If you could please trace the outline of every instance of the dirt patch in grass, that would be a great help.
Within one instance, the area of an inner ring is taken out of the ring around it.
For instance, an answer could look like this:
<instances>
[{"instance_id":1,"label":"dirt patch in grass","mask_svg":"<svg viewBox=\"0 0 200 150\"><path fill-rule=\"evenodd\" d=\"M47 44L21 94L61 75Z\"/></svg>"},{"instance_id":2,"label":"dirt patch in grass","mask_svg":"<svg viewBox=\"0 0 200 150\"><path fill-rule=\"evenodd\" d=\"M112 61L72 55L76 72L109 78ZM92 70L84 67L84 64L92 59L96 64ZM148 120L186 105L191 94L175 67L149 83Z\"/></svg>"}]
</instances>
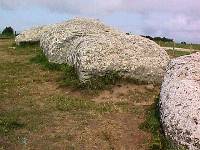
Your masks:
<instances>
[{"instance_id":1,"label":"dirt patch in grass","mask_svg":"<svg viewBox=\"0 0 200 150\"><path fill-rule=\"evenodd\" d=\"M94 101L99 102L105 102L109 101L116 102L131 102L136 105L138 104L138 105L142 104L147 103L147 105L150 105L155 102L154 101L155 97L157 96L159 92L159 87L157 86L153 86L152 84L152 89L148 89L148 85L140 85L125 83L120 83L108 90L105 90L101 92L100 93L97 97L93 98Z\"/></svg>"},{"instance_id":2,"label":"dirt patch in grass","mask_svg":"<svg viewBox=\"0 0 200 150\"><path fill-rule=\"evenodd\" d=\"M26 147L37 149L90 149L88 150L97 149L138 149L142 150L146 148L150 139L151 135L146 133L138 128L138 124L142 122L142 118L133 118L131 114L112 114L105 116L100 116L93 118L86 116L80 115L82 116L73 116L59 113L55 114L54 123L47 128L43 128L37 132L31 134L26 138L27 142Z\"/></svg>"},{"instance_id":3,"label":"dirt patch in grass","mask_svg":"<svg viewBox=\"0 0 200 150\"><path fill-rule=\"evenodd\" d=\"M44 66L30 61L37 53L37 47L28 47L12 49L7 48L11 46L13 41L0 40L0 115L0 149L76 149L134 149L143 150L148 149L149 143L151 139L151 134L140 129L139 126L145 119L145 111L154 100L159 91L159 87L155 87L150 89L143 85L127 84L121 83L99 92L98 93L92 92L92 94L73 89L69 86L60 86L60 81L63 77L63 72L56 69L54 65L49 69L44 68Z\"/></svg>"},{"instance_id":4,"label":"dirt patch in grass","mask_svg":"<svg viewBox=\"0 0 200 150\"><path fill-rule=\"evenodd\" d=\"M85 127L83 132L79 136L78 138L81 139L80 144L81 142L83 146L86 142L85 149L91 149L95 147L98 149L104 148L105 149L144 149L145 145L144 140L150 140L150 136L147 136L146 133L145 133L138 129L138 123L142 123L142 119L137 118L133 118L131 114L119 114L115 113L117 114L112 114L106 117L100 117L100 119L96 120L92 120L87 127Z\"/></svg>"}]
</instances>

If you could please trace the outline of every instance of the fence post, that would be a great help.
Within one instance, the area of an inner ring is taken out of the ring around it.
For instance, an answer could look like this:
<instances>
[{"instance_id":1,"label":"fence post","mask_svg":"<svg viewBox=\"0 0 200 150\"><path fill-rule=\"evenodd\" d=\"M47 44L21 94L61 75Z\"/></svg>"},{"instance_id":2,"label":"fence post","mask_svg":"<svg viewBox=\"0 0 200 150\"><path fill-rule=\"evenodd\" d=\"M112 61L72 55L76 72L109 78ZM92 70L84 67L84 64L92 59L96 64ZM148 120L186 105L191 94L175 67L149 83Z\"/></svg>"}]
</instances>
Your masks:
<instances>
[{"instance_id":1,"label":"fence post","mask_svg":"<svg viewBox=\"0 0 200 150\"><path fill-rule=\"evenodd\" d=\"M173 56L175 56L175 41L173 39Z\"/></svg>"},{"instance_id":2,"label":"fence post","mask_svg":"<svg viewBox=\"0 0 200 150\"><path fill-rule=\"evenodd\" d=\"M192 43L190 43L190 55L192 52Z\"/></svg>"}]
</instances>

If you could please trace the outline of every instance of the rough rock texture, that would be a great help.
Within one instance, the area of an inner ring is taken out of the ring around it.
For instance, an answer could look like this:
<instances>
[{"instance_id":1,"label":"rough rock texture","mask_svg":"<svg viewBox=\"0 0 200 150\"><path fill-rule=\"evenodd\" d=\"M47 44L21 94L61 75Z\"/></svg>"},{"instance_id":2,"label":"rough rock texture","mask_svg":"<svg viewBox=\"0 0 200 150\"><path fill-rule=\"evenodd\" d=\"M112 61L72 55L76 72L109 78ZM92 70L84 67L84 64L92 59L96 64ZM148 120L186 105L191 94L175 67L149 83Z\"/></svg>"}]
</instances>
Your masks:
<instances>
[{"instance_id":1,"label":"rough rock texture","mask_svg":"<svg viewBox=\"0 0 200 150\"><path fill-rule=\"evenodd\" d=\"M165 68L169 60L169 57L165 51L159 46L154 42L140 36L131 35L127 35L124 33L105 25L98 20L79 18L75 18L77 19L70 20L60 24L58 24L46 32L42 35L40 43L43 50L50 62L60 63L66 63L75 66L78 74L81 81L85 81L94 75L103 75L107 72L114 71L118 71L121 76L130 78L137 79L141 81L158 83L161 82Z\"/></svg>"},{"instance_id":2,"label":"rough rock texture","mask_svg":"<svg viewBox=\"0 0 200 150\"><path fill-rule=\"evenodd\" d=\"M49 26L45 26L35 27L28 30L26 30L19 34L15 39L16 44L18 45L23 42L40 42L41 35L45 33L45 32L53 27L53 25Z\"/></svg>"},{"instance_id":3,"label":"rough rock texture","mask_svg":"<svg viewBox=\"0 0 200 150\"><path fill-rule=\"evenodd\" d=\"M171 138L174 142L178 144L185 145L191 150L200 150L200 53L196 53L188 56L183 56L173 60L169 63L162 87L160 96L160 106L161 118L163 125L164 130L167 136Z\"/></svg>"}]
</instances>

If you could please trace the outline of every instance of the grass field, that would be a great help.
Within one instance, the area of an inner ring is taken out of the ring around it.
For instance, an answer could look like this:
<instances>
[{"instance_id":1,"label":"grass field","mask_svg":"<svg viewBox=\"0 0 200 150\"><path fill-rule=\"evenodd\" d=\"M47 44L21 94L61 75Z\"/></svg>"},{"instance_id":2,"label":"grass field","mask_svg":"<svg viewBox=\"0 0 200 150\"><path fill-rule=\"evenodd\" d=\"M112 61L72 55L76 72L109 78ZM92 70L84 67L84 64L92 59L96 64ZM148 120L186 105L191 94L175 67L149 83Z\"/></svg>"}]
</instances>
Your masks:
<instances>
[{"instance_id":1,"label":"grass field","mask_svg":"<svg viewBox=\"0 0 200 150\"><path fill-rule=\"evenodd\" d=\"M0 34L0 39L13 39L15 37L13 36L8 36Z\"/></svg>"},{"instance_id":2,"label":"grass field","mask_svg":"<svg viewBox=\"0 0 200 150\"><path fill-rule=\"evenodd\" d=\"M87 88L78 88L74 86L77 82L73 69L66 66L62 66L54 64L50 64L41 53L40 48L36 45L31 45L13 48L13 39L0 40L0 149L39 149L43 150L48 149L85 149L89 150L98 149L135 149L139 150L152 149L156 150L160 149L164 150L169 148L165 138L160 132L159 114L156 107L159 93L159 87L155 85L153 89L149 89L146 85L139 85L121 82L111 82L115 75L112 76L111 80L104 78L98 81L104 82L100 88ZM103 88L107 83L112 84Z\"/></svg>"},{"instance_id":3,"label":"grass field","mask_svg":"<svg viewBox=\"0 0 200 150\"><path fill-rule=\"evenodd\" d=\"M176 48L180 48L189 49L191 48L195 50L200 50L200 44L186 44L176 43L175 46ZM160 41L162 42L156 41L156 43L163 47L173 47L174 43L172 42L164 42Z\"/></svg>"},{"instance_id":4,"label":"grass field","mask_svg":"<svg viewBox=\"0 0 200 150\"><path fill-rule=\"evenodd\" d=\"M172 58L174 58L186 55L190 55L190 52L184 51L179 51L175 50L173 53L173 50L167 50L168 55ZM193 53L194 53L194 52L193 51Z\"/></svg>"}]
</instances>

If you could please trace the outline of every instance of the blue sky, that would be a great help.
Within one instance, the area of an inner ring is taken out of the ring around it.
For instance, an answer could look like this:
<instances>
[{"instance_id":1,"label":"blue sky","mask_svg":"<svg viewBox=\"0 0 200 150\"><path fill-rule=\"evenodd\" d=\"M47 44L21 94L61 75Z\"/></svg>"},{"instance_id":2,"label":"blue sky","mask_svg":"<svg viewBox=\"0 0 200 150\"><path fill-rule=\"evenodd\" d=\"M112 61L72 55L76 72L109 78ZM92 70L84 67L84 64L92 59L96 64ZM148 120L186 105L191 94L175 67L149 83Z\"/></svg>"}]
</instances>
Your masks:
<instances>
[{"instance_id":1,"label":"blue sky","mask_svg":"<svg viewBox=\"0 0 200 150\"><path fill-rule=\"evenodd\" d=\"M15 30L20 31L27 29L31 27L40 25L51 24L64 21L78 16L96 18L101 20L107 24L121 29L126 32L130 32L141 35L162 36L173 38L177 41L183 41L195 43L200 43L200 9L199 11L200 1L198 0L193 0L192 2L188 0L120 0L0 0L0 31L6 26L11 26L15 28Z\"/></svg>"}]
</instances>

